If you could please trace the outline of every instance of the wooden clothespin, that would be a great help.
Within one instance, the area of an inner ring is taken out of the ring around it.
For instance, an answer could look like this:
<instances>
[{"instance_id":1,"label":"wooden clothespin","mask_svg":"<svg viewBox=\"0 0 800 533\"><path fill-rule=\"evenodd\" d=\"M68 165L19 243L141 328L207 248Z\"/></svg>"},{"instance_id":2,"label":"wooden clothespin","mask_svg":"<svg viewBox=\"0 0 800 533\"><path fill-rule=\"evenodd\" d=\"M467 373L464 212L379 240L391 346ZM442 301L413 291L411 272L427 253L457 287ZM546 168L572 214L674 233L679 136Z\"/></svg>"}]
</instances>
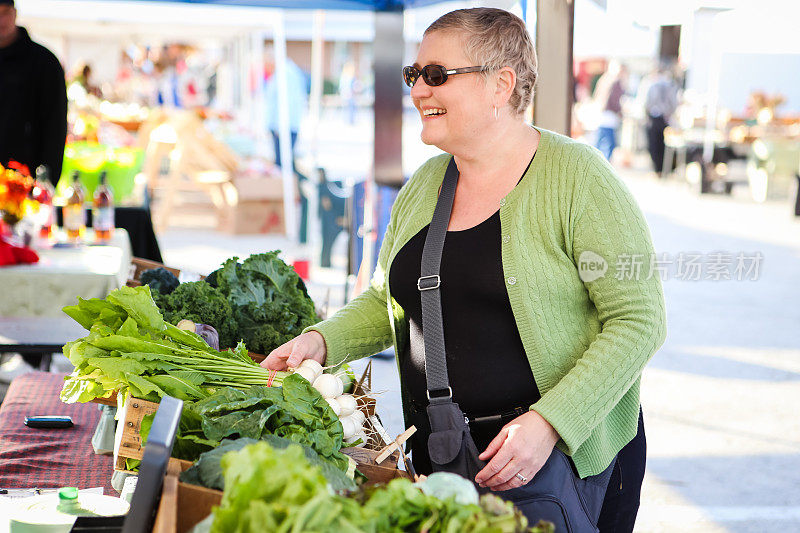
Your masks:
<instances>
[{"instance_id":1,"label":"wooden clothespin","mask_svg":"<svg viewBox=\"0 0 800 533\"><path fill-rule=\"evenodd\" d=\"M376 459L376 464L380 464L396 450L400 450L402 454L402 446L408 438L416 432L416 426L412 426L397 437L394 441L384 448L380 452Z\"/></svg>"}]
</instances>

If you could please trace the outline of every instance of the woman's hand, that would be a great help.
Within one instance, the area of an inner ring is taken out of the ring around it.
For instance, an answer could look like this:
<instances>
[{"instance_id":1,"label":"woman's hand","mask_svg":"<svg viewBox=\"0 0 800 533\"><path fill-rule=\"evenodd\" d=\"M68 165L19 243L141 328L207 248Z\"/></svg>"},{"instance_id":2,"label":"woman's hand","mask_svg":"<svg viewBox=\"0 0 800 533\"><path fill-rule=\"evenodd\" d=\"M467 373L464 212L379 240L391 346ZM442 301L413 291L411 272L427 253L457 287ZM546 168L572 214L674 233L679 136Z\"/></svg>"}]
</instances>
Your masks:
<instances>
[{"instance_id":1,"label":"woman's hand","mask_svg":"<svg viewBox=\"0 0 800 533\"><path fill-rule=\"evenodd\" d=\"M319 333L315 331L310 331L298 336L273 350L260 365L271 370L277 370L282 371L288 368L296 368L304 359L313 359L324 365L327 353L327 347L323 336Z\"/></svg>"},{"instance_id":2,"label":"woman's hand","mask_svg":"<svg viewBox=\"0 0 800 533\"><path fill-rule=\"evenodd\" d=\"M545 463L551 454L559 436L553 427L540 415L535 411L530 411L507 423L478 458L485 461L491 459L485 468L476 475L475 482L494 491L501 491L519 487L530 481ZM521 474L526 481L522 481L516 474Z\"/></svg>"}]
</instances>

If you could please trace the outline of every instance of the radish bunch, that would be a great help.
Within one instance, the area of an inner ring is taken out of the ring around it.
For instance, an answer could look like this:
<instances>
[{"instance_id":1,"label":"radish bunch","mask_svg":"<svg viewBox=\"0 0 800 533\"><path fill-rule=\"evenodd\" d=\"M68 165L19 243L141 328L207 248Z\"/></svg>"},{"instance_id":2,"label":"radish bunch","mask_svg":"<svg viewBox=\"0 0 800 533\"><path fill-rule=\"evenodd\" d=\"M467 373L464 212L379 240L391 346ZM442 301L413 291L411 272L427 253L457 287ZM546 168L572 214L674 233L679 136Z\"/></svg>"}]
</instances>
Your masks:
<instances>
[{"instance_id":1,"label":"radish bunch","mask_svg":"<svg viewBox=\"0 0 800 533\"><path fill-rule=\"evenodd\" d=\"M323 373L324 368L317 361L310 359L305 359L293 372L305 378L326 400L342 424L345 443L352 444L361 441L357 446L363 446L368 440L364 426L366 416L358 407L356 399L353 395L343 393L343 382L337 375Z\"/></svg>"}]
</instances>

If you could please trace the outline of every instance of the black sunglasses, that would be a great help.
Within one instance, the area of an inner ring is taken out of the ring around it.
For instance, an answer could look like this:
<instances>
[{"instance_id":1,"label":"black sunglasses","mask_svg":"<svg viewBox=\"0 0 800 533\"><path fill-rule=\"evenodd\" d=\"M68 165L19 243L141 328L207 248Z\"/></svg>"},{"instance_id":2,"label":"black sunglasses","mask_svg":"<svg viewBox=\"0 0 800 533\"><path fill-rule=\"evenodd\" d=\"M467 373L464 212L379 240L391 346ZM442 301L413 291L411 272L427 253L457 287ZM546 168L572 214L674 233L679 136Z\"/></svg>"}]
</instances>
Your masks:
<instances>
[{"instance_id":1,"label":"black sunglasses","mask_svg":"<svg viewBox=\"0 0 800 533\"><path fill-rule=\"evenodd\" d=\"M445 83L449 76L459 74L484 71L489 69L489 67L483 66L468 67L453 69L447 69L440 65L432 65L423 66L421 69L414 66L407 66L403 68L403 79L407 86L413 87L417 80L421 77L426 84L430 86L439 86Z\"/></svg>"}]
</instances>

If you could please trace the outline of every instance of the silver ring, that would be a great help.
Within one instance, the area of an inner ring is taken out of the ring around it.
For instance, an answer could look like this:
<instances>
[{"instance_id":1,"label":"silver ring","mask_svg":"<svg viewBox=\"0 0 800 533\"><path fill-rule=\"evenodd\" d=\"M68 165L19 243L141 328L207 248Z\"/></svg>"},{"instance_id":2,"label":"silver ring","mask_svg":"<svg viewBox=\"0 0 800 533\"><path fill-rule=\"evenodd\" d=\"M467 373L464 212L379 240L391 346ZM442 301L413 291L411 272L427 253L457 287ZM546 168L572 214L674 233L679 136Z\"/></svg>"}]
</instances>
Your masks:
<instances>
[{"instance_id":1,"label":"silver ring","mask_svg":"<svg viewBox=\"0 0 800 533\"><path fill-rule=\"evenodd\" d=\"M524 484L527 483L527 478L520 473L519 472L514 476L517 478Z\"/></svg>"}]
</instances>

